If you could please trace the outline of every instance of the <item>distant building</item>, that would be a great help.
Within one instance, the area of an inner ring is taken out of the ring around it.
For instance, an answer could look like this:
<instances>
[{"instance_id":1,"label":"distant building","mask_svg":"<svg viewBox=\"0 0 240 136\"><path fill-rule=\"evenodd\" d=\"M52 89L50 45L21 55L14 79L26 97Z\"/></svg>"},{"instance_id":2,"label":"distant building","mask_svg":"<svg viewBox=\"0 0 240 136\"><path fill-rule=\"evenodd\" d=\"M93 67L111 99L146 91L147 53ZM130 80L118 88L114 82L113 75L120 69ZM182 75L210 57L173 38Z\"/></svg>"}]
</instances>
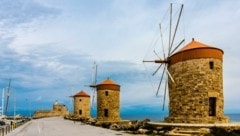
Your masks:
<instances>
[{"instance_id":1,"label":"distant building","mask_svg":"<svg viewBox=\"0 0 240 136\"><path fill-rule=\"evenodd\" d=\"M72 96L74 100L74 116L78 117L89 118L90 116L90 96L86 93L83 91L81 91L79 92L73 96Z\"/></svg>"},{"instance_id":2,"label":"distant building","mask_svg":"<svg viewBox=\"0 0 240 136\"><path fill-rule=\"evenodd\" d=\"M166 122L183 123L223 123L228 122L228 118L224 114L223 80L223 76L222 73L223 69L222 65L223 51L219 49L193 40L191 42L177 52L172 55L168 58L169 63L168 68L169 72L174 80L174 82L168 79L169 89L169 116L165 120Z\"/></svg>"},{"instance_id":3,"label":"distant building","mask_svg":"<svg viewBox=\"0 0 240 136\"><path fill-rule=\"evenodd\" d=\"M58 104L57 100L53 105L53 109L51 110L39 110L35 111L33 118L42 118L46 117L61 116L65 116L69 114L68 110L66 106L62 104Z\"/></svg>"},{"instance_id":4,"label":"distant building","mask_svg":"<svg viewBox=\"0 0 240 136\"><path fill-rule=\"evenodd\" d=\"M100 121L120 121L120 112L119 114L120 106L120 85L109 79L108 79L97 85L97 120Z\"/></svg>"}]
</instances>

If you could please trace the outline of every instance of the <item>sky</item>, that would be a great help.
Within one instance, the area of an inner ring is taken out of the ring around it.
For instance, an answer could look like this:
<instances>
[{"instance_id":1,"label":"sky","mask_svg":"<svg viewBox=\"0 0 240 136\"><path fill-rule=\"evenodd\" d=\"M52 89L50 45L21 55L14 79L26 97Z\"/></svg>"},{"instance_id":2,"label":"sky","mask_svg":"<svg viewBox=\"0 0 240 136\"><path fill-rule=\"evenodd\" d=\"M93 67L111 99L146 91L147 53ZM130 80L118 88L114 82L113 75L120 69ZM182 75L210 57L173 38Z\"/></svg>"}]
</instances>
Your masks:
<instances>
[{"instance_id":1,"label":"sky","mask_svg":"<svg viewBox=\"0 0 240 136\"><path fill-rule=\"evenodd\" d=\"M159 23L166 20L166 14L169 8L170 3L174 3L179 7L180 3L184 4L184 9L179 28L178 37L185 37L185 44L189 43L193 37L198 41L222 49L224 53L223 67L224 95L225 113L240 113L240 85L240 56L238 43L240 43L239 33L240 27L240 1L232 0L216 0L208 1L196 0L192 1L186 0L168 0L164 1L154 0L92 0L90 1L80 0L0 0L0 87L6 90L8 85L9 79L11 79L10 110L13 110L15 100L17 110L21 110L50 109L52 105L56 100L60 103L65 104L70 109L72 109L72 101L69 96L73 95L82 89L92 96L93 91L87 86L92 83L93 65L95 61L98 66L97 84L109 77L116 82L121 85L121 113L164 113L168 110L162 111L163 99L163 88L159 92L159 97L156 97L156 90L160 77L160 72L154 77L150 76L158 66L157 64L143 64L142 60L154 53L155 49L158 55L163 53L157 49L162 46L158 41L160 41Z\"/></svg>"}]
</instances>

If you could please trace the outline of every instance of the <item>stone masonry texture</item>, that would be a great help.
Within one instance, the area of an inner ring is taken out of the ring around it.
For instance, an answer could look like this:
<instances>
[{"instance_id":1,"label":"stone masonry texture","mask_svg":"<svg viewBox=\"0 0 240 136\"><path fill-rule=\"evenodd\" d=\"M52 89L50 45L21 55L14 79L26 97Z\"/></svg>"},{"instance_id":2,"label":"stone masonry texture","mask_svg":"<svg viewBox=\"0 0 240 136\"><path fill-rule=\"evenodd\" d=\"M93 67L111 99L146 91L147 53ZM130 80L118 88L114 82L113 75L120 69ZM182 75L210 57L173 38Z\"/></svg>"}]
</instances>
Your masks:
<instances>
[{"instance_id":1,"label":"stone masonry texture","mask_svg":"<svg viewBox=\"0 0 240 136\"><path fill-rule=\"evenodd\" d=\"M165 122L184 123L224 123L228 122L228 118L224 116L224 110L223 112L224 107L223 86L222 61L218 59L208 58L204 58L200 59L195 59L179 62L169 66L168 70L171 74L175 82L172 82L169 77L168 83L169 87L169 117L165 118ZM216 98L216 115L210 117L209 110L209 100L210 96ZM213 68L210 68L210 63L213 63Z\"/></svg>"},{"instance_id":2,"label":"stone masonry texture","mask_svg":"<svg viewBox=\"0 0 240 136\"><path fill-rule=\"evenodd\" d=\"M69 114L67 107L65 105L57 104L53 104L53 109L51 110L39 110L35 111L34 116L33 114L33 118L41 118L46 117L61 116L65 116Z\"/></svg>"},{"instance_id":3,"label":"stone masonry texture","mask_svg":"<svg viewBox=\"0 0 240 136\"><path fill-rule=\"evenodd\" d=\"M85 97L77 96L75 97L74 98L74 115L78 117L85 118L89 118L90 116L90 97ZM80 112L81 109L81 114Z\"/></svg>"},{"instance_id":4,"label":"stone masonry texture","mask_svg":"<svg viewBox=\"0 0 240 136\"><path fill-rule=\"evenodd\" d=\"M120 106L120 91L118 90L113 90L106 89L102 90L97 90L97 120L100 121L109 121L113 122L116 121L120 121L120 116L119 112ZM104 111L106 108L108 111L108 115L106 118ZM107 91L107 96L106 94Z\"/></svg>"}]
</instances>

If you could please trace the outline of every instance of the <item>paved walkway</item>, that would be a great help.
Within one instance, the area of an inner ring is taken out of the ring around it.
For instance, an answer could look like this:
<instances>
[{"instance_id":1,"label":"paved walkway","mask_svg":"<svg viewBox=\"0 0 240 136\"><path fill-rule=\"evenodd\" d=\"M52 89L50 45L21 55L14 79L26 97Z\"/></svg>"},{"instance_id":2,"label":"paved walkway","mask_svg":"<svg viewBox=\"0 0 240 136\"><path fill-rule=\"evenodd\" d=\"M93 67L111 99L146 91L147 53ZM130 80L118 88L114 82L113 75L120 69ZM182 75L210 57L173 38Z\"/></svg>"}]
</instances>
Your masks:
<instances>
[{"instance_id":1,"label":"paved walkway","mask_svg":"<svg viewBox=\"0 0 240 136\"><path fill-rule=\"evenodd\" d=\"M114 131L107 129L86 125L80 124L80 122L73 123L75 122L71 121L62 119L64 118L57 117L53 117L51 118L46 118L34 120L30 121L16 129L7 135L8 136L112 136L119 135L126 136L130 136L130 134L127 134L122 132Z\"/></svg>"}]
</instances>

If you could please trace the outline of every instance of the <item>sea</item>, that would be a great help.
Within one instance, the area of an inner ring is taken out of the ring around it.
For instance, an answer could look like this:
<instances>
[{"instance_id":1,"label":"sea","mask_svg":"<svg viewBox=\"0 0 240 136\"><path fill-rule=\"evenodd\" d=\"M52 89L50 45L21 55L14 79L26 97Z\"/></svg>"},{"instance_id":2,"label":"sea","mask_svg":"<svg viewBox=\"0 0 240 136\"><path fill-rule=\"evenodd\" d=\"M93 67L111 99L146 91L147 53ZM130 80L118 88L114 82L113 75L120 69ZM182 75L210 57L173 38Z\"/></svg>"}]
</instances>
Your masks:
<instances>
[{"instance_id":1,"label":"sea","mask_svg":"<svg viewBox=\"0 0 240 136\"><path fill-rule=\"evenodd\" d=\"M123 119L130 120L139 120L150 119L152 121L160 122L164 120L164 118L168 116L168 114L140 114L130 115L125 114L121 115L122 120ZM236 113L232 114L225 114L225 116L227 116L229 118L230 122L240 122L240 113Z\"/></svg>"},{"instance_id":2,"label":"sea","mask_svg":"<svg viewBox=\"0 0 240 136\"><path fill-rule=\"evenodd\" d=\"M164 120L164 118L168 116L168 114L166 113L159 114L159 113L152 114L146 113L147 114L141 113L133 113L135 114L129 113L122 113L120 114L121 118L121 119L126 120L139 120L150 119L152 121L160 122ZM229 114L225 114L225 116L229 117L230 122L240 122L240 113L227 113ZM22 110L24 111L19 111L14 115L19 115L17 114L24 116L33 116L34 112L32 111L26 110ZM10 112L9 115L12 116L15 114L12 112ZM92 117L96 117L96 114L93 114Z\"/></svg>"}]
</instances>

